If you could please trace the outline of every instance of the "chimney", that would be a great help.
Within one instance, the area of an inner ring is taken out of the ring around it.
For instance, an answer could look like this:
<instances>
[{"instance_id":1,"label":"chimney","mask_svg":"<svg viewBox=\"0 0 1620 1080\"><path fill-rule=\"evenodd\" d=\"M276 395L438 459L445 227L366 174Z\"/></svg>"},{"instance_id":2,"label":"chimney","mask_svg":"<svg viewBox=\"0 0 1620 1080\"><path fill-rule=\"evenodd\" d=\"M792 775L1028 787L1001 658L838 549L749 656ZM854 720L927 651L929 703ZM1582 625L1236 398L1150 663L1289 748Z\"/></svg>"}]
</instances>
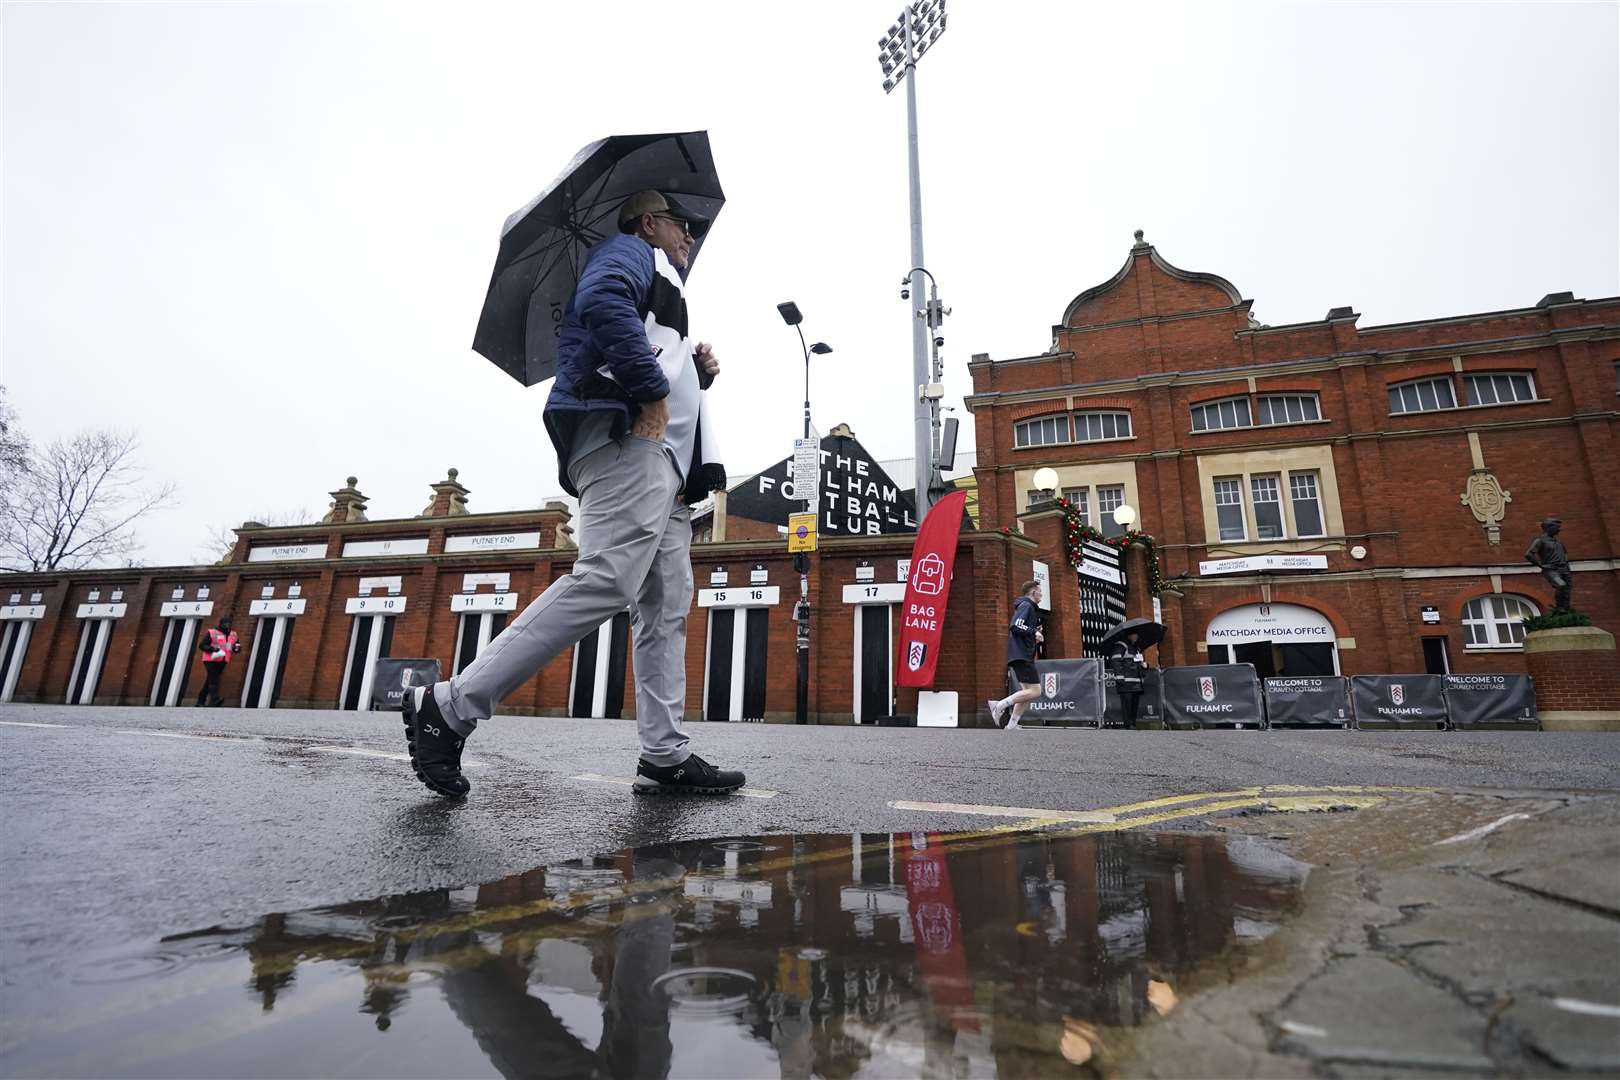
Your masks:
<instances>
[{"instance_id":1,"label":"chimney","mask_svg":"<svg viewBox=\"0 0 1620 1080\"><path fill-rule=\"evenodd\" d=\"M348 476L344 487L329 493L333 499L329 511L321 520L321 524L337 524L368 521L365 512L367 498L356 488L357 480L356 476Z\"/></svg>"},{"instance_id":2,"label":"chimney","mask_svg":"<svg viewBox=\"0 0 1620 1080\"><path fill-rule=\"evenodd\" d=\"M433 501L417 516L422 517L444 517L466 515L468 511L466 505L469 490L458 482L459 471L453 467L448 470L446 480L431 485L434 495Z\"/></svg>"}]
</instances>

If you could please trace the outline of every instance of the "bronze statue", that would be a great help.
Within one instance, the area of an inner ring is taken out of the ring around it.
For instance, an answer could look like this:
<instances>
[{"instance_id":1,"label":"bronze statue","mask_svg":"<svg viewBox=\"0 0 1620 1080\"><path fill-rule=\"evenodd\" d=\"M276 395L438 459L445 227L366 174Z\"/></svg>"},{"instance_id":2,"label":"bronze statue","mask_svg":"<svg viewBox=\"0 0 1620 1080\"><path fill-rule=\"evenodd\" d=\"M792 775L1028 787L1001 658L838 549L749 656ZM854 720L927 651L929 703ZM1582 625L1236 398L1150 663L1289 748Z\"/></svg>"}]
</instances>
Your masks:
<instances>
[{"instance_id":1,"label":"bronze statue","mask_svg":"<svg viewBox=\"0 0 1620 1080\"><path fill-rule=\"evenodd\" d=\"M1572 574L1565 545L1557 538L1561 530L1561 520L1555 517L1548 517L1542 523L1543 533L1535 539L1525 553L1526 559L1541 570L1544 578L1555 591L1555 611L1568 612L1571 608Z\"/></svg>"}]
</instances>

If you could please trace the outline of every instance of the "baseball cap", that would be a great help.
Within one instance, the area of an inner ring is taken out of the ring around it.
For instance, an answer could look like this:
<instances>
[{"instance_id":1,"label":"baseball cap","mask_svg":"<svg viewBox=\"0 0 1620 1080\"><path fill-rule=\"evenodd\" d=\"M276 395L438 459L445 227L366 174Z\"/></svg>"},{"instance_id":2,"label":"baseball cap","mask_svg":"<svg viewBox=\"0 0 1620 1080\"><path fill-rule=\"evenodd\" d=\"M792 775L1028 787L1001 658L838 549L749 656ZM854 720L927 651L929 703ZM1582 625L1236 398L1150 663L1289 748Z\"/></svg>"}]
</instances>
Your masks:
<instances>
[{"instance_id":1,"label":"baseball cap","mask_svg":"<svg viewBox=\"0 0 1620 1080\"><path fill-rule=\"evenodd\" d=\"M665 214L687 223L694 236L702 235L710 223L709 219L684 206L674 198L653 190L645 190L632 195L621 204L618 210L618 226L621 232L633 231L634 223L645 213Z\"/></svg>"}]
</instances>

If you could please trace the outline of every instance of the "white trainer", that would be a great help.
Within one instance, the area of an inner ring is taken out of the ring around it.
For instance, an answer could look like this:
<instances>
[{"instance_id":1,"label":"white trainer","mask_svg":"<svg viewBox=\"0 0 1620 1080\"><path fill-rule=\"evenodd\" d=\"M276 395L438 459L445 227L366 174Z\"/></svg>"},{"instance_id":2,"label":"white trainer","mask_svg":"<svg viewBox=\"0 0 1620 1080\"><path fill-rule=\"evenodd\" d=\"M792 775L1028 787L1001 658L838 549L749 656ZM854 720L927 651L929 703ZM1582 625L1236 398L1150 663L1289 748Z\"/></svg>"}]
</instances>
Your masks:
<instances>
[{"instance_id":1,"label":"white trainer","mask_svg":"<svg viewBox=\"0 0 1620 1080\"><path fill-rule=\"evenodd\" d=\"M996 699L989 699L987 703L994 723L1000 728L1003 723L1003 718L1007 712L1006 707L1001 705Z\"/></svg>"}]
</instances>

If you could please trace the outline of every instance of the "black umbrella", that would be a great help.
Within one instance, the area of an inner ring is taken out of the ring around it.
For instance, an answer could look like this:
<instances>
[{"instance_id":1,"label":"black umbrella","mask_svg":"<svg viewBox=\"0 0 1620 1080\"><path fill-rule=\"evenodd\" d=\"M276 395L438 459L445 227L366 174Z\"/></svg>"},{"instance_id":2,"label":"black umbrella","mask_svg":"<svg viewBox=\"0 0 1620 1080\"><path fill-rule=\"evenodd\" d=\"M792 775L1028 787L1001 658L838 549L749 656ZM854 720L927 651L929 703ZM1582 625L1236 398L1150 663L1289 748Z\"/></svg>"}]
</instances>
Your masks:
<instances>
[{"instance_id":1,"label":"black umbrella","mask_svg":"<svg viewBox=\"0 0 1620 1080\"><path fill-rule=\"evenodd\" d=\"M1140 652L1161 642L1167 633L1167 627L1149 619L1136 618L1124 621L1109 630L1100 641L1100 645L1105 649L1116 643L1124 643L1134 652Z\"/></svg>"},{"instance_id":2,"label":"black umbrella","mask_svg":"<svg viewBox=\"0 0 1620 1080\"><path fill-rule=\"evenodd\" d=\"M706 130L682 133L616 136L601 139L583 148L549 187L504 223L498 256L472 347L524 385L532 385L555 375L557 335L588 250L617 230L616 208L630 195L650 188L674 197L682 206L712 222L725 201L714 167ZM696 259L704 237L695 234L689 260Z\"/></svg>"}]
</instances>

